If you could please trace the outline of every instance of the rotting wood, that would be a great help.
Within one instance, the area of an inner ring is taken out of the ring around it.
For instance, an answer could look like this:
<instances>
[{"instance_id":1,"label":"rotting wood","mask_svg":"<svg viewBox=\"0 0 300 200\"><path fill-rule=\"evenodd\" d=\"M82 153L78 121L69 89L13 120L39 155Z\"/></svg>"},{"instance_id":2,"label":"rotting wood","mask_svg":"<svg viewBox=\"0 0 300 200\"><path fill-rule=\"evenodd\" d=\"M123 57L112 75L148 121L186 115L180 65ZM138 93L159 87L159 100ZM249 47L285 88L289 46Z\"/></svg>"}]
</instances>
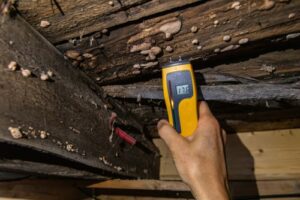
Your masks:
<instances>
[{"instance_id":1,"label":"rotting wood","mask_svg":"<svg viewBox=\"0 0 300 200\"><path fill-rule=\"evenodd\" d=\"M230 133L234 132L268 130L274 129L295 128L299 128L300 124L299 106L300 98L300 90L298 84L235 84L233 85L200 86L198 93L199 100L204 100L208 101L209 105L225 130ZM137 115L140 120L149 130L148 134L152 137L157 137L156 124L160 118L167 118L167 114L164 105L162 90L160 83L156 81L155 82L149 81L149 83L145 82L127 85L121 85L103 86L104 91L109 95L116 98L121 102L126 104L128 109L132 112Z\"/></svg>"},{"instance_id":2,"label":"rotting wood","mask_svg":"<svg viewBox=\"0 0 300 200\"><path fill-rule=\"evenodd\" d=\"M98 173L108 176L116 174L120 176L147 177L156 177L157 171L156 163L157 157L154 146L140 134L141 126L122 106L109 98L105 98L102 90L88 78L70 65L55 48L35 31L17 15L15 18L8 18L0 17L1 24L0 33L0 58L0 84L1 88L0 93L0 128L1 142L18 145L61 156L66 159L72 160L90 167ZM122 149L119 145L121 141L114 135L113 142L108 142L111 131L109 127L109 119L113 111L118 114L119 123L132 126L136 134L137 139L154 151L147 153L135 146L124 145L123 150L128 153L122 153ZM18 70L10 71L6 66L12 61L16 61L18 68L30 69L33 74L29 77L23 77ZM19 139L14 139L11 135L12 128L18 129L23 136ZM48 79L40 79L41 74L47 75ZM48 137L41 137L43 131Z\"/></svg>"},{"instance_id":3,"label":"rotting wood","mask_svg":"<svg viewBox=\"0 0 300 200\"><path fill-rule=\"evenodd\" d=\"M227 135L226 154L227 165L229 180L254 180L258 181L273 180L286 180L290 179L299 180L300 176L300 160L299 153L300 149L299 145L300 137L300 129L293 129L291 130L271 131L231 134ZM161 165L160 178L163 180L180 180L180 178L175 167L171 154L164 142L160 139L156 139L155 143L160 150L162 156L161 161Z\"/></svg>"},{"instance_id":4,"label":"rotting wood","mask_svg":"<svg viewBox=\"0 0 300 200\"><path fill-rule=\"evenodd\" d=\"M83 52L88 51L97 56L95 64L88 65L88 61L84 61L81 66L82 70L86 72L96 80L100 84L105 84L114 83L120 81L137 79L146 76L152 76L159 73L159 65L168 62L170 57L177 58L181 56L196 62L200 62L201 65L212 61L231 58L251 58L257 52L274 50L274 46L277 48L287 45L287 49L292 43L296 44L299 39L294 33L300 32L299 17L297 14L294 18L288 18L289 13L296 12L300 5L300 1L277 2L273 8L269 10L258 10L263 1L240 1L241 6L239 10L229 8L233 2L215 1L208 1L202 4L146 20L142 22L134 23L117 29L111 32L109 38L100 39L99 42L103 48L93 47L89 50L88 43L73 47L61 45L57 47L64 51L72 47ZM151 61L151 65L141 66L149 61L145 61L145 56L137 52L130 52L131 46L149 41L163 49L167 46L172 46L174 50L173 53L169 53L163 52L158 59L159 63ZM180 32L176 34L173 40L165 40L164 34L157 30L165 23L167 24L172 19L178 19L183 23ZM197 37L202 48L200 50L190 42ZM197 25L199 29L197 33L191 33L190 29L193 25ZM231 42L223 42L223 35L231 35ZM224 52L225 48L233 46L232 50ZM137 69L132 66L139 63L141 67ZM219 21L218 25L213 25L215 20ZM296 37L287 37L292 33ZM247 37L248 43L245 42Z\"/></svg>"},{"instance_id":5,"label":"rotting wood","mask_svg":"<svg viewBox=\"0 0 300 200\"><path fill-rule=\"evenodd\" d=\"M144 0L116 1L113 6L109 5L107 0L93 1L88 2L80 0L72 1L59 1L59 4L66 15L62 16L58 9L54 6L53 8L48 0L42 0L34 3L27 1L19 1L17 8L27 21L31 24L49 40L54 43L60 43L67 40L75 38L81 38L84 36L89 35L95 32L100 32L104 29L109 29L119 25L122 25L128 22L135 21L156 14L189 5L193 3L199 3L199 0L187 0L183 1L179 0L155 1ZM51 26L46 29L39 26L40 21L45 19L51 22Z\"/></svg>"},{"instance_id":6,"label":"rotting wood","mask_svg":"<svg viewBox=\"0 0 300 200\"><path fill-rule=\"evenodd\" d=\"M11 160L1 159L0 162L0 167L1 171L12 171L24 174L38 176L36 175L46 176L52 177L50 176L57 177L73 178L88 179L94 180L97 179L105 179L108 177L104 177L97 174L81 170L74 169L69 167L62 166L50 164L40 163L27 161L19 160Z\"/></svg>"},{"instance_id":7,"label":"rotting wood","mask_svg":"<svg viewBox=\"0 0 300 200\"><path fill-rule=\"evenodd\" d=\"M189 188L186 184L180 181L172 181L150 180L111 180L102 182L91 185L90 187L96 189L96 193L100 194L99 198L104 194L111 195L138 196L139 198L144 197L152 197L152 199L167 197L173 197L174 199L193 198ZM274 197L279 196L286 197L296 195L298 195L300 191L298 185L300 180L275 180L273 181L257 181L254 187L254 182L248 181L231 181L230 185L232 197L236 199L243 198L248 198L267 197L265 196Z\"/></svg>"},{"instance_id":8,"label":"rotting wood","mask_svg":"<svg viewBox=\"0 0 300 200\"><path fill-rule=\"evenodd\" d=\"M215 101L221 102L236 103L240 105L255 105L255 103L262 103L268 107L266 104L267 101L273 101L292 102L296 105L299 105L300 101L300 89L298 85L288 84L236 84L234 85L203 86L198 87L198 100ZM104 86L102 87L107 94L113 97L120 98L124 98L135 99L140 95L142 99L149 100L164 100L162 86L158 85L136 84L131 85L120 85ZM272 105L268 106L271 107Z\"/></svg>"}]
</instances>

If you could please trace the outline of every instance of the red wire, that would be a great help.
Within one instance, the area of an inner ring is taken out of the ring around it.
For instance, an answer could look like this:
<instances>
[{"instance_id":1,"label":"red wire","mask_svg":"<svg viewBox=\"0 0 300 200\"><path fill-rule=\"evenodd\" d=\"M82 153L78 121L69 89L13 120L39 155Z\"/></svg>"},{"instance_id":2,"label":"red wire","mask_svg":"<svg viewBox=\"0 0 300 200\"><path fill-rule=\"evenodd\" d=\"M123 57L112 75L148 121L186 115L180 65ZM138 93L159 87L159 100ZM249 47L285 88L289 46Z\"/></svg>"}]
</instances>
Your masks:
<instances>
[{"instance_id":1,"label":"red wire","mask_svg":"<svg viewBox=\"0 0 300 200\"><path fill-rule=\"evenodd\" d=\"M121 138L128 143L132 145L135 145L136 143L136 139L131 136L127 133L118 127L114 127L116 128L114 130L117 135Z\"/></svg>"}]
</instances>

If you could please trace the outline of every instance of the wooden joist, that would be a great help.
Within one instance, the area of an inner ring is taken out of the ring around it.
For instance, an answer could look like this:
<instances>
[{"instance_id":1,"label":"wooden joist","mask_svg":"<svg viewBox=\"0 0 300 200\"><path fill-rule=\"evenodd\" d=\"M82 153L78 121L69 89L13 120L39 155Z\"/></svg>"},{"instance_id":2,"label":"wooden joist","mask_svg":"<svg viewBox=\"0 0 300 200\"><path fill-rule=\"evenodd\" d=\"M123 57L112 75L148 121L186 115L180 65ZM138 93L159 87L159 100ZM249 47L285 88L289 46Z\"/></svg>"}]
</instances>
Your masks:
<instances>
[{"instance_id":1,"label":"wooden joist","mask_svg":"<svg viewBox=\"0 0 300 200\"><path fill-rule=\"evenodd\" d=\"M110 5L107 0L94 0L86 2L82 0L70 1L56 1L55 4L44 0L33 3L28 1L22 1L18 2L18 10L28 22L34 25L34 27L53 43L60 43L67 40L82 37L96 32L98 35L104 29L110 29L116 26L122 25L128 22L135 21L159 13L168 11L195 3L199 4L199 0L187 0L183 1L179 0L167 0L162 2L155 0L156 1L145 0L113 1L113 5ZM43 29L40 25L40 20L48 20L52 25L46 29Z\"/></svg>"},{"instance_id":2,"label":"wooden joist","mask_svg":"<svg viewBox=\"0 0 300 200\"><path fill-rule=\"evenodd\" d=\"M227 161L229 180L254 180L259 181L300 179L300 159L299 155L300 151L300 129L292 129L294 130L271 131L257 132L233 134L227 135L226 153L227 157ZM161 161L161 165L160 178L163 180L180 180L172 159L171 154L161 139L156 139L155 143L160 150L162 156Z\"/></svg>"},{"instance_id":3,"label":"wooden joist","mask_svg":"<svg viewBox=\"0 0 300 200\"><path fill-rule=\"evenodd\" d=\"M263 10L264 1L240 1L240 5L239 9L231 8L232 2L213 0L215 1L207 1L201 4L181 9L145 20L129 24L111 31L110 36L99 39L98 45L90 46L88 39L77 46L73 46L69 44L62 44L57 47L63 52L70 49L75 49L82 53L88 52L94 55L94 60L87 59L79 63L75 61L75 65L79 65L83 71L87 73L101 84L107 84L114 83L126 80L132 81L145 77L153 76L159 73L159 66L169 61L169 57L176 59L181 56L195 62L198 69L209 66L213 67L222 62L232 62L235 60L248 59L261 53L283 48L290 48L299 42L299 37L300 27L298 14L289 19L289 14L296 13L299 8L299 1L295 1L282 2L276 1L273 7ZM145 60L146 56L142 55L139 50L134 52L134 45L138 45L146 43L162 48L163 52L157 56L159 62ZM179 32L175 34L173 40L165 40L165 34L159 30L163 26L170 26L177 22L181 22L181 28ZM198 33L191 33L191 26L198 26ZM228 42L224 42L223 37L228 34L232 39ZM164 49L170 45L174 51L170 54ZM198 38L199 45L193 45L191 41Z\"/></svg>"},{"instance_id":4,"label":"wooden joist","mask_svg":"<svg viewBox=\"0 0 300 200\"><path fill-rule=\"evenodd\" d=\"M268 101L294 102L295 105L300 104L300 85L286 84L279 84L275 85L271 84L236 84L234 85L203 86L198 87L198 100L214 101L232 103L237 103L245 105L255 105L255 103L263 103L268 108ZM133 84L131 85L118 85L104 86L103 88L105 92L109 95L113 97L120 98L137 99L139 98L147 100L164 100L163 93L161 85L139 84ZM273 105L269 105L270 108Z\"/></svg>"},{"instance_id":5,"label":"wooden joist","mask_svg":"<svg viewBox=\"0 0 300 200\"><path fill-rule=\"evenodd\" d=\"M180 199L191 198L193 197L188 186L184 183L180 181L171 181L149 180L111 180L103 182L97 183L88 187L95 189L96 193L100 194L100 196L104 194L115 195L123 195L130 196L147 197L152 197L152 199L159 199L164 197L171 198L176 198ZM292 197L298 196L300 192L300 188L298 186L300 182L299 180L284 180L278 181L257 181L257 183L248 181L243 182L235 181L230 181L231 195L234 199L256 198L261 197L261 198L270 197L268 198L277 197ZM113 197L110 199L114 199Z\"/></svg>"},{"instance_id":6,"label":"wooden joist","mask_svg":"<svg viewBox=\"0 0 300 200\"><path fill-rule=\"evenodd\" d=\"M0 15L0 59L0 88L0 142L16 145L48 153L65 159L74 161L74 168L79 167L80 163L94 172L108 176L115 174L122 176L145 177L156 177L158 170L156 166L157 157L155 147L150 142L140 135L141 125L119 104L108 98L104 98L103 90L86 76L72 67L54 47L32 28L19 16L12 18ZM113 111L117 113L119 123L135 128L136 138L150 148L150 152L146 153L137 147L126 144L122 147L119 146L122 141L114 134L110 143L109 138L112 133L109 126L109 120ZM21 150L18 154L5 155L8 157L21 155L26 152ZM55 159L47 161L56 163ZM17 63L16 69L12 68L16 65L12 61ZM123 149L126 153L121 153Z\"/></svg>"}]
</instances>

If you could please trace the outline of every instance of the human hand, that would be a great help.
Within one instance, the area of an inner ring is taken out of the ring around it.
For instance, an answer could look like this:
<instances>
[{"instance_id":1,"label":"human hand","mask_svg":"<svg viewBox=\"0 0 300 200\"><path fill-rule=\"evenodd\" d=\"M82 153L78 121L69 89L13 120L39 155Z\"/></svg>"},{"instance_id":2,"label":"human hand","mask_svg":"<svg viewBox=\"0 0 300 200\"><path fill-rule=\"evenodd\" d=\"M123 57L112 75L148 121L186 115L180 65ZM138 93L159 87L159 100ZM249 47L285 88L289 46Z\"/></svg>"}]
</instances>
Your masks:
<instances>
[{"instance_id":1,"label":"human hand","mask_svg":"<svg viewBox=\"0 0 300 200\"><path fill-rule=\"evenodd\" d=\"M177 169L180 176L185 183L189 185L196 199L204 200L209 199L217 200L229 199L228 194L228 188L226 167L223 144L225 141L226 133L221 130L218 122L211 112L207 104L203 100L199 106L199 117L198 126L191 136L185 138L178 134L174 128L165 120L159 121L157 126L160 137L162 138L169 148L171 152Z\"/></svg>"}]
</instances>

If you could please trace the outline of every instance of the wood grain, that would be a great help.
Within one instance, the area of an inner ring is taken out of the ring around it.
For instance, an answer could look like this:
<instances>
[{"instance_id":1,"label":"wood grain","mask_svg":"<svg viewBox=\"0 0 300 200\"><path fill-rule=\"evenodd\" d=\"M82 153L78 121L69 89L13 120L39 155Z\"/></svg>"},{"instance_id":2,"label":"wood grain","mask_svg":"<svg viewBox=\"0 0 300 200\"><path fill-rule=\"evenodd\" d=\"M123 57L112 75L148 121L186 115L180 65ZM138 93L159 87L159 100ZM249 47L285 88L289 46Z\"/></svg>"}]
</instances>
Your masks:
<instances>
[{"instance_id":1,"label":"wood grain","mask_svg":"<svg viewBox=\"0 0 300 200\"><path fill-rule=\"evenodd\" d=\"M271 131L257 132L233 134L227 135L226 151L229 180L254 180L258 181L275 180L298 179L300 178L300 159L299 155L300 148L299 144L300 140L300 129L292 129L294 130ZM162 140L156 138L155 143L159 148L162 156L161 161L161 167L160 176L162 180L180 180L169 151Z\"/></svg>"}]
</instances>

